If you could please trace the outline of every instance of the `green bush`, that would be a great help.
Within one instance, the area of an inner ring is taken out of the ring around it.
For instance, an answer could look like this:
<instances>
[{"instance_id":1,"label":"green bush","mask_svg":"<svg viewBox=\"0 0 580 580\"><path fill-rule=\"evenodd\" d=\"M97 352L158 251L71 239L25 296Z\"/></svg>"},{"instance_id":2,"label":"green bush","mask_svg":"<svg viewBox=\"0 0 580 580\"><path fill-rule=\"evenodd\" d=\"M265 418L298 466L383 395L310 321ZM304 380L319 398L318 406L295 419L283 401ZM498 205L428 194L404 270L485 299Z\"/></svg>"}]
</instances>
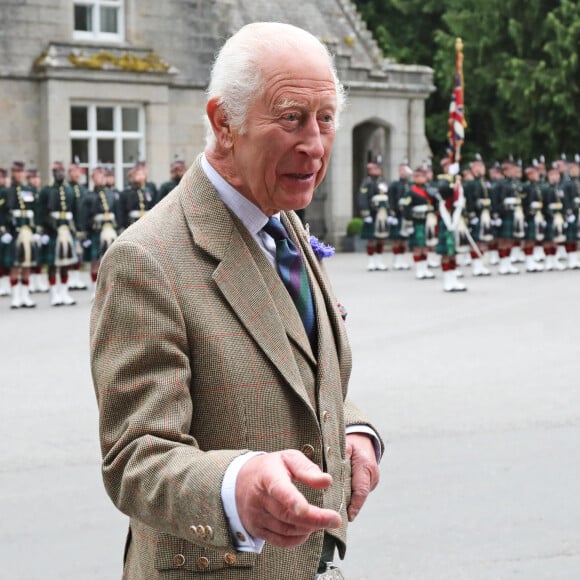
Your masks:
<instances>
[{"instance_id":1,"label":"green bush","mask_svg":"<svg viewBox=\"0 0 580 580\"><path fill-rule=\"evenodd\" d=\"M360 235L363 226L363 222L362 218L356 217L351 219L347 226L347 236L355 236Z\"/></svg>"}]
</instances>

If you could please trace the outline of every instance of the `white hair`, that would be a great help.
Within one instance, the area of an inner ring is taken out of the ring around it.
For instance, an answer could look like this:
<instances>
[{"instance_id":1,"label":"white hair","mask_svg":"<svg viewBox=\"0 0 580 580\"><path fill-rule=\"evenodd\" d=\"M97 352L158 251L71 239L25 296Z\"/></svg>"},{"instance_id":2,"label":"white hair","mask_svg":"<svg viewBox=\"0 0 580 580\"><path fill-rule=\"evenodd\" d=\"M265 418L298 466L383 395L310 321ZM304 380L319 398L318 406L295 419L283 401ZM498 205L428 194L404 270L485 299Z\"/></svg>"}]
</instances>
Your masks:
<instances>
[{"instance_id":1,"label":"white hair","mask_svg":"<svg viewBox=\"0 0 580 580\"><path fill-rule=\"evenodd\" d=\"M324 44L307 31L288 24L272 22L260 22L246 25L226 41L220 50L213 65L207 93L207 100L216 98L224 110L230 125L244 134L247 112L251 103L263 93L264 88L260 65L262 55L279 49L282 44L289 48L300 50L307 44L322 51L327 55L330 69L335 83L337 99L337 107L335 124L338 128L339 113L346 101L344 88L338 78L332 55ZM213 148L216 142L213 130L206 114L206 144Z\"/></svg>"}]
</instances>

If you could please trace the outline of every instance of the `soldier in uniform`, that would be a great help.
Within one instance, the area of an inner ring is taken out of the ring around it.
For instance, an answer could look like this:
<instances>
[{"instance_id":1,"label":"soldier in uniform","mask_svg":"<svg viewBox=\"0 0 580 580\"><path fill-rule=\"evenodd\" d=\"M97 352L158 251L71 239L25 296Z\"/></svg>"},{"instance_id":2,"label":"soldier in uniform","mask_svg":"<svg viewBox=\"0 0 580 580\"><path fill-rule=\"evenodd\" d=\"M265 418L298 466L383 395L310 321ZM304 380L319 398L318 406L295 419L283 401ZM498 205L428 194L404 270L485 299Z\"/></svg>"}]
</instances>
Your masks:
<instances>
[{"instance_id":1,"label":"soldier in uniform","mask_svg":"<svg viewBox=\"0 0 580 580\"><path fill-rule=\"evenodd\" d=\"M568 269L580 269L580 262L578 254L578 239L580 236L580 156L576 155L574 159L569 166L569 178L564 185L564 201L567 225L566 232L566 247L568 258Z\"/></svg>"},{"instance_id":2,"label":"soldier in uniform","mask_svg":"<svg viewBox=\"0 0 580 580\"><path fill-rule=\"evenodd\" d=\"M130 186L121 193L120 200L120 209L119 213L120 227L123 230L135 222L154 206L155 192L147 187L146 180L146 175L142 165L137 164L131 171L129 175L130 182Z\"/></svg>"},{"instance_id":3,"label":"soldier in uniform","mask_svg":"<svg viewBox=\"0 0 580 580\"><path fill-rule=\"evenodd\" d=\"M405 237L401 235L401 230L403 221L402 208L400 204L401 200L405 198L411 186L410 179L413 173L406 159L398 166L399 179L392 182L389 187L388 191L390 216L394 218L390 233L390 238L393 243L392 249L393 253L393 270L408 270L410 267L405 258L405 254L407 250Z\"/></svg>"},{"instance_id":4,"label":"soldier in uniform","mask_svg":"<svg viewBox=\"0 0 580 580\"><path fill-rule=\"evenodd\" d=\"M69 275L68 286L69 290L86 290L88 286L80 279L80 272L83 261L82 241L84 241L86 228L83 222L84 214L84 208L88 192L87 187L81 183L82 171L81 167L76 163L70 163L68 170L68 183L74 192L77 206L76 216L77 221L75 225L77 234L77 250L78 262L70 266L68 271Z\"/></svg>"},{"instance_id":5,"label":"soldier in uniform","mask_svg":"<svg viewBox=\"0 0 580 580\"><path fill-rule=\"evenodd\" d=\"M53 184L42 189L39 198L39 220L42 227L45 263L48 267L48 272L51 295L51 305L56 306L77 304L70 295L68 289L68 268L77 262L76 237L75 224L77 220L78 207L75 192L65 182L65 168L61 161L52 164L52 171L54 180Z\"/></svg>"},{"instance_id":6,"label":"soldier in uniform","mask_svg":"<svg viewBox=\"0 0 580 580\"><path fill-rule=\"evenodd\" d=\"M544 239L546 226L546 221L544 216L542 187L540 181L540 174L537 165L532 163L526 170L527 181L524 185L524 194L523 206L526 222L526 231L524 245L524 253L526 257L526 272L539 272L545 269L539 262L534 259L534 248L542 243Z\"/></svg>"},{"instance_id":7,"label":"soldier in uniform","mask_svg":"<svg viewBox=\"0 0 580 580\"><path fill-rule=\"evenodd\" d=\"M171 163L170 170L170 181L165 182L160 186L157 197L156 202L157 203L163 199L168 193L178 185L180 181L186 170L185 162L181 159L176 159Z\"/></svg>"},{"instance_id":8,"label":"soldier in uniform","mask_svg":"<svg viewBox=\"0 0 580 580\"><path fill-rule=\"evenodd\" d=\"M95 286L100 263L104 254L117 237L119 202L119 197L116 192L106 187L105 171L100 167L93 170L92 177L94 187L93 191L89 194L86 214L87 230L87 238L84 243L90 252L91 274L91 298L94 298Z\"/></svg>"},{"instance_id":9,"label":"soldier in uniform","mask_svg":"<svg viewBox=\"0 0 580 580\"><path fill-rule=\"evenodd\" d=\"M367 166L367 175L360 186L358 194L358 201L360 214L363 219L363 226L360 238L367 239L368 271L381 270L388 270L382 259L384 248L384 243L389 235L390 222L392 218L388 212L388 184L383 180L381 166L376 162L369 162Z\"/></svg>"},{"instance_id":10,"label":"soldier in uniform","mask_svg":"<svg viewBox=\"0 0 580 580\"><path fill-rule=\"evenodd\" d=\"M9 296L11 292L10 288L9 267L9 256L8 243L9 236L5 235L7 232L6 226L8 218L6 210L7 179L8 175L6 169L0 167L0 297Z\"/></svg>"},{"instance_id":11,"label":"soldier in uniform","mask_svg":"<svg viewBox=\"0 0 580 580\"><path fill-rule=\"evenodd\" d=\"M562 246L565 251L566 235L565 231L566 227L564 201L564 193L561 182L561 175L558 164L554 163L548 172L548 184L544 187L543 194L543 206L547 224L546 229L544 245L544 250L546 257L545 271L557 270L561 271L566 269L566 265L561 263L556 256L558 246Z\"/></svg>"},{"instance_id":12,"label":"soldier in uniform","mask_svg":"<svg viewBox=\"0 0 580 580\"><path fill-rule=\"evenodd\" d=\"M138 161L135 166L139 168L143 171L144 175L144 179L145 187L151 193L153 197L153 204L155 204L157 199L159 195L157 187L155 183L148 180L148 167L146 161Z\"/></svg>"},{"instance_id":13,"label":"soldier in uniform","mask_svg":"<svg viewBox=\"0 0 580 580\"><path fill-rule=\"evenodd\" d=\"M465 183L464 190L465 194L467 218L469 223L469 230L473 239L480 250L480 254L472 248L470 253L472 261L472 276L487 276L491 274L490 270L486 268L479 254L484 255L489 248L489 244L494 241L491 222L491 197L490 192L491 184L486 179L486 168L481 155L477 154L475 158L470 164L471 171L473 178Z\"/></svg>"},{"instance_id":14,"label":"soldier in uniform","mask_svg":"<svg viewBox=\"0 0 580 580\"><path fill-rule=\"evenodd\" d=\"M441 266L443 274L443 288L445 292L455 292L466 291L466 286L457 279L457 263L456 259L459 241L461 237L461 229L466 227L463 221L463 213L465 206L465 201L462 188L461 179L458 175L459 169L458 163L451 163L449 156L440 160L443 173L438 175L433 194L438 202L439 211L437 253L441 258Z\"/></svg>"},{"instance_id":15,"label":"soldier in uniform","mask_svg":"<svg viewBox=\"0 0 580 580\"><path fill-rule=\"evenodd\" d=\"M45 272L44 273L39 253L38 263L31 269L29 289L30 293L44 293L49 292L48 278ZM41 180L39 171L35 168L28 168L26 172L26 180L28 187L35 195L37 211L38 213L38 200L41 188Z\"/></svg>"},{"instance_id":16,"label":"soldier in uniform","mask_svg":"<svg viewBox=\"0 0 580 580\"><path fill-rule=\"evenodd\" d=\"M504 177L495 184L492 191L492 224L496 229L498 239L500 264L498 273L503 275L512 274L518 274L519 270L511 263L510 254L517 241L524 238L524 219L522 205L523 186L517 178L518 169L516 164L511 159L504 162L502 166Z\"/></svg>"},{"instance_id":17,"label":"soldier in uniform","mask_svg":"<svg viewBox=\"0 0 580 580\"><path fill-rule=\"evenodd\" d=\"M413 183L405 196L401 201L403 209L403 224L401 233L409 239L409 247L413 253L413 260L415 264L417 279L429 279L434 278L434 274L427 268L427 252L436 246L437 242L436 231L437 221L433 198L427 191L426 185L427 181L426 167L420 166L413 171Z\"/></svg>"},{"instance_id":18,"label":"soldier in uniform","mask_svg":"<svg viewBox=\"0 0 580 580\"><path fill-rule=\"evenodd\" d=\"M6 194L7 230L5 239L8 240L8 247L10 271L10 282L12 289L12 299L11 308L34 308L36 304L30 297L29 288L31 268L35 267L38 262L38 244L40 237L37 231L36 221L37 207L35 194L25 182L25 164L19 160L12 164L11 173L11 185Z\"/></svg>"}]
</instances>

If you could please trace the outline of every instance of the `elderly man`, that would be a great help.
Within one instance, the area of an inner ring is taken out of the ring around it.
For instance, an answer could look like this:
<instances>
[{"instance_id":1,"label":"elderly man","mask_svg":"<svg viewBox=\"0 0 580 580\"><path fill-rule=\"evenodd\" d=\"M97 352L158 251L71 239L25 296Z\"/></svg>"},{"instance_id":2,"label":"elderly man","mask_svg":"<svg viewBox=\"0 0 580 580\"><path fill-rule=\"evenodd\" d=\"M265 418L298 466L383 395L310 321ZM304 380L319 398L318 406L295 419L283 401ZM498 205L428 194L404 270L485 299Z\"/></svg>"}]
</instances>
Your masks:
<instances>
[{"instance_id":1,"label":"elderly man","mask_svg":"<svg viewBox=\"0 0 580 580\"><path fill-rule=\"evenodd\" d=\"M131 517L125 560L125 578L149 580L161 578L282 579L342 578L330 562L336 549L344 557L347 520L353 521L378 479L377 457L382 453L382 442L363 414L346 397L351 361L344 323L325 273L294 210L308 205L328 166L343 94L327 50L314 36L294 27L273 22L247 25L227 41L216 60L207 94L208 144L172 194L119 237L102 260L91 323L92 369L100 411L100 428L105 486L117 507Z\"/></svg>"}]
</instances>

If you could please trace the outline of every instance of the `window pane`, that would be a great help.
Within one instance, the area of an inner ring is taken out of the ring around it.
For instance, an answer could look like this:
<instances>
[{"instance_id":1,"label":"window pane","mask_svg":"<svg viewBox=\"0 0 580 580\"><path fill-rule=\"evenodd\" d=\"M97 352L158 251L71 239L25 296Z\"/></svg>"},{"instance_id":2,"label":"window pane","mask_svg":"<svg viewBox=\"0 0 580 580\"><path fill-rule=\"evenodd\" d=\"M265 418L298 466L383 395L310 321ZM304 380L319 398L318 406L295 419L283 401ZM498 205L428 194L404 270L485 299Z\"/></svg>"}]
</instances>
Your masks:
<instances>
[{"instance_id":1,"label":"window pane","mask_svg":"<svg viewBox=\"0 0 580 580\"><path fill-rule=\"evenodd\" d=\"M71 130L76 131L84 131L88 130L88 111L87 107L77 106L71 106Z\"/></svg>"},{"instance_id":2,"label":"window pane","mask_svg":"<svg viewBox=\"0 0 580 580\"><path fill-rule=\"evenodd\" d=\"M136 163L139 159L139 139L124 139L123 142L123 163Z\"/></svg>"},{"instance_id":3,"label":"window pane","mask_svg":"<svg viewBox=\"0 0 580 580\"><path fill-rule=\"evenodd\" d=\"M139 110L135 108L122 108L122 127L123 131L130 132L135 132L139 131Z\"/></svg>"},{"instance_id":4,"label":"window pane","mask_svg":"<svg viewBox=\"0 0 580 580\"><path fill-rule=\"evenodd\" d=\"M74 10L74 14L75 22L74 26L76 31L93 31L92 6L75 5Z\"/></svg>"},{"instance_id":5,"label":"window pane","mask_svg":"<svg viewBox=\"0 0 580 580\"><path fill-rule=\"evenodd\" d=\"M114 127L113 122L113 113L114 109L111 107L97 107L97 130L102 131L113 131Z\"/></svg>"},{"instance_id":6,"label":"window pane","mask_svg":"<svg viewBox=\"0 0 580 580\"><path fill-rule=\"evenodd\" d=\"M118 34L118 9L111 7L100 7L100 32Z\"/></svg>"},{"instance_id":7,"label":"window pane","mask_svg":"<svg viewBox=\"0 0 580 580\"><path fill-rule=\"evenodd\" d=\"M115 143L113 139L97 139L97 159L99 164L114 164L115 161L114 148Z\"/></svg>"},{"instance_id":8,"label":"window pane","mask_svg":"<svg viewBox=\"0 0 580 580\"><path fill-rule=\"evenodd\" d=\"M71 139L71 159L74 160L77 158L79 163L88 163L88 139Z\"/></svg>"}]
</instances>

